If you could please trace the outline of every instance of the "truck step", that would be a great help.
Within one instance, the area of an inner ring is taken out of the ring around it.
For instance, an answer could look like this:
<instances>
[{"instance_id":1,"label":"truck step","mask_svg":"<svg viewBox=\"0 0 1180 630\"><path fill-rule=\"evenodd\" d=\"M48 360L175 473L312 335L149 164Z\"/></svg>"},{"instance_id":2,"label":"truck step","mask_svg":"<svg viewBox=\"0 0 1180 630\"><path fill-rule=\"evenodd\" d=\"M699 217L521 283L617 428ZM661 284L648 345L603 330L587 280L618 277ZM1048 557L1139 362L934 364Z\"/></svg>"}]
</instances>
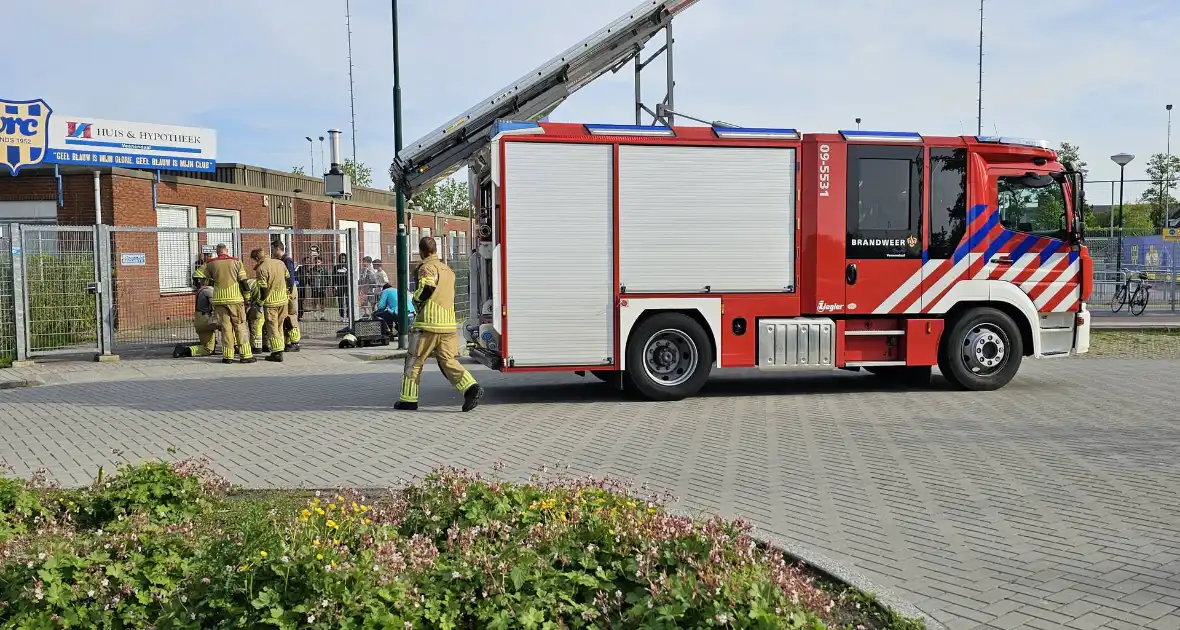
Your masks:
<instances>
[{"instance_id":1,"label":"truck step","mask_svg":"<svg viewBox=\"0 0 1180 630\"><path fill-rule=\"evenodd\" d=\"M901 366L907 365L906 361L850 361L845 363L845 367L878 367Z\"/></svg>"},{"instance_id":2,"label":"truck step","mask_svg":"<svg viewBox=\"0 0 1180 630\"><path fill-rule=\"evenodd\" d=\"M888 330L845 330L845 336L897 336L906 334L905 330L897 329L892 329Z\"/></svg>"}]
</instances>

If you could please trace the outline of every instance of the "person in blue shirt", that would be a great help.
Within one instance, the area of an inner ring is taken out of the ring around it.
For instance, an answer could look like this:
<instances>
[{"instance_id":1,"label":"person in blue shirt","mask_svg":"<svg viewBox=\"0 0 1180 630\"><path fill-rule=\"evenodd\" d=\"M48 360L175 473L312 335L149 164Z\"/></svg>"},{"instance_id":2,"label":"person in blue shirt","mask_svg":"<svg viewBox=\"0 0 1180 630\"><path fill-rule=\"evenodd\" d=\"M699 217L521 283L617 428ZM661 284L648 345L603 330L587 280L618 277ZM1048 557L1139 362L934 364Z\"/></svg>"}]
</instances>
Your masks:
<instances>
[{"instance_id":1,"label":"person in blue shirt","mask_svg":"<svg viewBox=\"0 0 1180 630\"><path fill-rule=\"evenodd\" d=\"M398 290L388 283L384 283L374 314L374 316L384 321L391 331L396 330L396 324L398 316ZM412 300L408 305L409 320L412 325L415 312Z\"/></svg>"}]
</instances>

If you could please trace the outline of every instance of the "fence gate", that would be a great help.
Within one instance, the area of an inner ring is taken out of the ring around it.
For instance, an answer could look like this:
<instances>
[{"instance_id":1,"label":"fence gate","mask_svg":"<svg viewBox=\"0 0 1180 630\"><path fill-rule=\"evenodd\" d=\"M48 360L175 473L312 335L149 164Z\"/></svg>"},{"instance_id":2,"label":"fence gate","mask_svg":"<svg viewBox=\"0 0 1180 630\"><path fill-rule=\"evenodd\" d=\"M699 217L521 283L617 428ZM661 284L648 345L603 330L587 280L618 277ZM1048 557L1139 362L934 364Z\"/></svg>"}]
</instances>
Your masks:
<instances>
[{"instance_id":1,"label":"fence gate","mask_svg":"<svg viewBox=\"0 0 1180 630\"><path fill-rule=\"evenodd\" d=\"M98 282L98 243L95 226L35 225L15 225L11 235L15 301L20 307L15 315L22 324L16 327L24 332L17 344L18 358L91 352L98 353L101 349L100 286Z\"/></svg>"}]
</instances>

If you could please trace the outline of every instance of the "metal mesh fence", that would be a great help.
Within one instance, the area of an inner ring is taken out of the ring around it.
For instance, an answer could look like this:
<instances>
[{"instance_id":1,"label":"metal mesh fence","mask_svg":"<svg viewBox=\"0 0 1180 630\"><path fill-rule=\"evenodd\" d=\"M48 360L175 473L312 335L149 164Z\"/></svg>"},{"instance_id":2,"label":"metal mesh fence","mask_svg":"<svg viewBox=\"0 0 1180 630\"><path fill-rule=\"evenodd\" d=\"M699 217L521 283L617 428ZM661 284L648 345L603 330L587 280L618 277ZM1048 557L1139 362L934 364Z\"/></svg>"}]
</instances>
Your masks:
<instances>
[{"instance_id":1,"label":"metal mesh fence","mask_svg":"<svg viewBox=\"0 0 1180 630\"><path fill-rule=\"evenodd\" d=\"M11 246L12 242L7 227L0 226L3 231L0 235L0 366L8 365L15 359L16 345L16 339L14 293Z\"/></svg>"},{"instance_id":2,"label":"metal mesh fence","mask_svg":"<svg viewBox=\"0 0 1180 630\"><path fill-rule=\"evenodd\" d=\"M296 264L298 318L303 339L309 342L321 341L335 343L336 334L347 326L351 304L348 270L348 235L341 231L269 230L210 230L206 228L112 228L110 232L114 291L113 330L115 348L124 351L196 342L197 337L193 324L195 297L192 279L193 272L215 254L217 245L225 245L229 254L242 260L248 276L254 279L256 265L250 255L255 249L270 253L273 241L281 241Z\"/></svg>"},{"instance_id":3,"label":"metal mesh fence","mask_svg":"<svg viewBox=\"0 0 1180 630\"><path fill-rule=\"evenodd\" d=\"M19 234L24 283L25 310L29 353L78 352L96 348L98 343L97 325L98 303L91 287L96 280L96 257L94 231L89 227L49 226L25 226Z\"/></svg>"}]
</instances>

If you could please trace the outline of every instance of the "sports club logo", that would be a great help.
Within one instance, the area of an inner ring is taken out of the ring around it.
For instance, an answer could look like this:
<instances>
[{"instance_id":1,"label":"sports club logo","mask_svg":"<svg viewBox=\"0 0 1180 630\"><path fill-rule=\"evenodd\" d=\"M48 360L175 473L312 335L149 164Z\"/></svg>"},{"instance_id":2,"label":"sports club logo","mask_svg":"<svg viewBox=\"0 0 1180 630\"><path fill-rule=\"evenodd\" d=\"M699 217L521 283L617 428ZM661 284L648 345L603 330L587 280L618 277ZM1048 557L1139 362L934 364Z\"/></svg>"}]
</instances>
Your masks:
<instances>
[{"instance_id":1,"label":"sports club logo","mask_svg":"<svg viewBox=\"0 0 1180 630\"><path fill-rule=\"evenodd\" d=\"M27 101L12 101L0 99L0 166L6 167L14 177L23 167L40 164L46 156L48 149L49 128L48 123L52 110L45 101L39 99Z\"/></svg>"},{"instance_id":2,"label":"sports club logo","mask_svg":"<svg viewBox=\"0 0 1180 630\"><path fill-rule=\"evenodd\" d=\"M76 122L71 121L67 123L67 137L71 138L86 139L92 139L92 123Z\"/></svg>"}]
</instances>

